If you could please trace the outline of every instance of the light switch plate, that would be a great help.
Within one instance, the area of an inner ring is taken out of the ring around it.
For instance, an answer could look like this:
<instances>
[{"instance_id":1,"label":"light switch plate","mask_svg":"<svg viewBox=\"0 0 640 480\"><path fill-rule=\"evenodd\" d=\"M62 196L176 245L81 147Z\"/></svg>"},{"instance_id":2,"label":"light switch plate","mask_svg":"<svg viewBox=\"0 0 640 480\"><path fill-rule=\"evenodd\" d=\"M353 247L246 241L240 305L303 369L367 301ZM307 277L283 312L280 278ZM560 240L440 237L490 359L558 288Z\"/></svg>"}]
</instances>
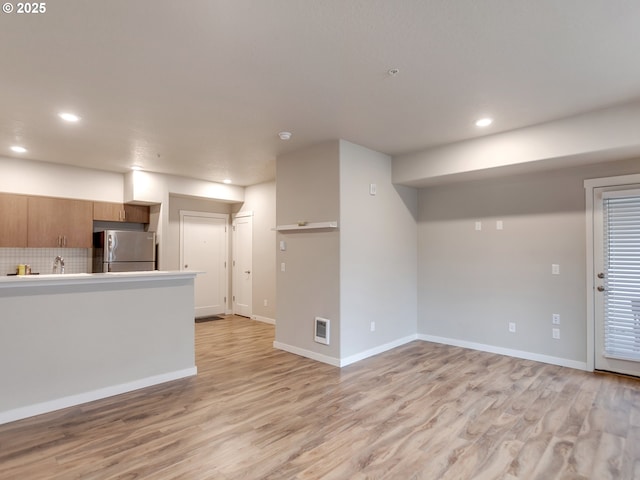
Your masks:
<instances>
[{"instance_id":1,"label":"light switch plate","mask_svg":"<svg viewBox=\"0 0 640 480\"><path fill-rule=\"evenodd\" d=\"M375 196L377 192L377 184L371 182L369 192L371 196Z\"/></svg>"},{"instance_id":2,"label":"light switch plate","mask_svg":"<svg viewBox=\"0 0 640 480\"><path fill-rule=\"evenodd\" d=\"M475 230L477 231L481 231L482 229L482 222L480 221L476 221L475 224Z\"/></svg>"},{"instance_id":3,"label":"light switch plate","mask_svg":"<svg viewBox=\"0 0 640 480\"><path fill-rule=\"evenodd\" d=\"M552 315L552 323L555 325L559 325L560 323L560 314L555 313L553 314Z\"/></svg>"},{"instance_id":4,"label":"light switch plate","mask_svg":"<svg viewBox=\"0 0 640 480\"><path fill-rule=\"evenodd\" d=\"M560 273L560 265L558 264L552 264L552 274L555 275L559 275Z\"/></svg>"}]
</instances>

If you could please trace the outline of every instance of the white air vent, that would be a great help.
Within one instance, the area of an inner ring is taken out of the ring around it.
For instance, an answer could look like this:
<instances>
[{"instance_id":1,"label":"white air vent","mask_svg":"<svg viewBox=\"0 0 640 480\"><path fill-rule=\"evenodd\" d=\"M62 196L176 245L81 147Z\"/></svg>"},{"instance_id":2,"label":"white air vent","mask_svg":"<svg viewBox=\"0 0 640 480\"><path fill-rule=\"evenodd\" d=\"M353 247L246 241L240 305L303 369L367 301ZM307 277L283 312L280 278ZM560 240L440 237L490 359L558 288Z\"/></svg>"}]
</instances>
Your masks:
<instances>
[{"instance_id":1,"label":"white air vent","mask_svg":"<svg viewBox=\"0 0 640 480\"><path fill-rule=\"evenodd\" d=\"M318 343L329 345L330 337L330 321L331 320L319 317L315 317L315 335L314 340Z\"/></svg>"}]
</instances>

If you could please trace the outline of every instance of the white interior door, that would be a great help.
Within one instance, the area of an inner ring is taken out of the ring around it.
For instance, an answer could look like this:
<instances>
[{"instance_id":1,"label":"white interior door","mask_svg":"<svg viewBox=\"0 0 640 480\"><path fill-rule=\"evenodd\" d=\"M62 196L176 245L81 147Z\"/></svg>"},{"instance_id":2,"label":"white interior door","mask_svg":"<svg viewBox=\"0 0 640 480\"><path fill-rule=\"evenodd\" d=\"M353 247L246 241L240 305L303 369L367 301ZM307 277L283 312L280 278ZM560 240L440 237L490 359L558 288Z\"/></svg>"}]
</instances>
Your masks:
<instances>
[{"instance_id":1,"label":"white interior door","mask_svg":"<svg viewBox=\"0 0 640 480\"><path fill-rule=\"evenodd\" d=\"M181 269L202 272L196 276L194 287L195 293L195 316L200 317L225 313L226 309L227 281L226 265L227 261L227 230L228 216L223 214L216 214L201 212L191 212L181 211Z\"/></svg>"},{"instance_id":2,"label":"white interior door","mask_svg":"<svg viewBox=\"0 0 640 480\"><path fill-rule=\"evenodd\" d=\"M233 224L233 306L235 314L249 317L252 313L252 220L251 214L239 215L235 217Z\"/></svg>"},{"instance_id":3,"label":"white interior door","mask_svg":"<svg viewBox=\"0 0 640 480\"><path fill-rule=\"evenodd\" d=\"M594 297L595 327L594 335L595 355L595 369L640 376L640 189L627 187L621 188L595 188L594 203Z\"/></svg>"}]
</instances>

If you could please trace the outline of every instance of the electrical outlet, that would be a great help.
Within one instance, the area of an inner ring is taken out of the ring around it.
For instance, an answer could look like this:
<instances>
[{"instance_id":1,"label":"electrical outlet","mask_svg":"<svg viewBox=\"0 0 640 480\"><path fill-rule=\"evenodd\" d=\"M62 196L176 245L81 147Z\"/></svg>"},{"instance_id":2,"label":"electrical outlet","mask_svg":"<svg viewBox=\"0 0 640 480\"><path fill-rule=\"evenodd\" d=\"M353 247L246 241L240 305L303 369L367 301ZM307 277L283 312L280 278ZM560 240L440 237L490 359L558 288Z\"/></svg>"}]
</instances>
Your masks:
<instances>
[{"instance_id":1,"label":"electrical outlet","mask_svg":"<svg viewBox=\"0 0 640 480\"><path fill-rule=\"evenodd\" d=\"M267 307L268 305L268 300L266 299L264 299L263 304L263 306Z\"/></svg>"},{"instance_id":2,"label":"electrical outlet","mask_svg":"<svg viewBox=\"0 0 640 480\"><path fill-rule=\"evenodd\" d=\"M496 230L503 230L504 226L503 225L503 221L501 220L497 220L496 223Z\"/></svg>"},{"instance_id":3,"label":"electrical outlet","mask_svg":"<svg viewBox=\"0 0 640 480\"><path fill-rule=\"evenodd\" d=\"M560 329L558 328L553 328L552 331L552 338L555 339L560 339Z\"/></svg>"},{"instance_id":4,"label":"electrical outlet","mask_svg":"<svg viewBox=\"0 0 640 480\"><path fill-rule=\"evenodd\" d=\"M476 221L475 224L475 230L477 231L481 231L482 229L482 222L480 221Z\"/></svg>"},{"instance_id":5,"label":"electrical outlet","mask_svg":"<svg viewBox=\"0 0 640 480\"><path fill-rule=\"evenodd\" d=\"M375 325L375 321L371 321L370 324L370 331L373 332L374 332L376 327Z\"/></svg>"},{"instance_id":6,"label":"electrical outlet","mask_svg":"<svg viewBox=\"0 0 640 480\"><path fill-rule=\"evenodd\" d=\"M560 273L560 265L558 264L552 264L552 274L555 275L559 275Z\"/></svg>"},{"instance_id":7,"label":"electrical outlet","mask_svg":"<svg viewBox=\"0 0 640 480\"><path fill-rule=\"evenodd\" d=\"M283 261L280 266L281 268L281 272L285 272L286 270L286 265Z\"/></svg>"},{"instance_id":8,"label":"electrical outlet","mask_svg":"<svg viewBox=\"0 0 640 480\"><path fill-rule=\"evenodd\" d=\"M515 333L516 331L516 323L514 322L509 322L508 327L510 333Z\"/></svg>"},{"instance_id":9,"label":"electrical outlet","mask_svg":"<svg viewBox=\"0 0 640 480\"><path fill-rule=\"evenodd\" d=\"M554 313L553 315L552 313L552 323L555 325L559 325L560 323L560 314L558 314Z\"/></svg>"}]
</instances>

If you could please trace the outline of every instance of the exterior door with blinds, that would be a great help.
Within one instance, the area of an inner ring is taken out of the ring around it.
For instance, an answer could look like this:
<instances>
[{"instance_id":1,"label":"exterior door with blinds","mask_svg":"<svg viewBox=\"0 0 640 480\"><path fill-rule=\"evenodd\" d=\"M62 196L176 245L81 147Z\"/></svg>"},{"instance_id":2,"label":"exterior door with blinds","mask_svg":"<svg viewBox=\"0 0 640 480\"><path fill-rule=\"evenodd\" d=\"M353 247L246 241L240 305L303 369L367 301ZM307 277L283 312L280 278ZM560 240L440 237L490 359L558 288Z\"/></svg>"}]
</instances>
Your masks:
<instances>
[{"instance_id":1,"label":"exterior door with blinds","mask_svg":"<svg viewBox=\"0 0 640 480\"><path fill-rule=\"evenodd\" d=\"M594 281L595 333L595 369L640 376L640 189L627 189L596 189L594 206L595 210L594 221L594 268L596 277Z\"/></svg>"}]
</instances>

